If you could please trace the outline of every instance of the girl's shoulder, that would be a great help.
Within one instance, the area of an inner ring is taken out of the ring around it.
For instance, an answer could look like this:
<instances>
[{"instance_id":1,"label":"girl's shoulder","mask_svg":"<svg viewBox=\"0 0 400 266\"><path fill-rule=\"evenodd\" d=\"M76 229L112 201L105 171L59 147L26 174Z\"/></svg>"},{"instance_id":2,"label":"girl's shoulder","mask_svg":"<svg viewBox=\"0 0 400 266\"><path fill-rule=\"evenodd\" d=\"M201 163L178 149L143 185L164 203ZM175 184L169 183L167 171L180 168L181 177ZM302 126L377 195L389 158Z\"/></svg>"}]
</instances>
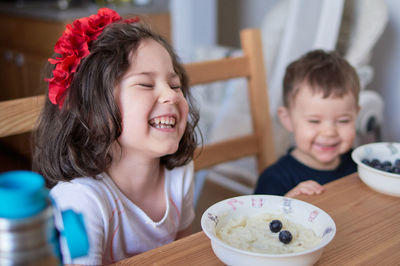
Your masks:
<instances>
[{"instance_id":1,"label":"girl's shoulder","mask_svg":"<svg viewBox=\"0 0 400 266\"><path fill-rule=\"evenodd\" d=\"M67 207L71 207L74 209L79 209L85 207L83 206L90 207L87 205L100 206L104 206L108 204L108 198L115 194L115 189L113 186L112 182L110 182L104 174L99 174L96 178L88 177L79 177L67 182L60 182L55 186L51 189L50 194L57 204L63 209Z\"/></svg>"},{"instance_id":2,"label":"girl's shoulder","mask_svg":"<svg viewBox=\"0 0 400 266\"><path fill-rule=\"evenodd\" d=\"M104 178L102 174L96 176L96 178L90 177L78 177L73 179L69 181L61 181L56 184L50 191L51 194L57 193L65 193L73 191L92 191L94 192L99 190L105 187L106 185Z\"/></svg>"}]
</instances>

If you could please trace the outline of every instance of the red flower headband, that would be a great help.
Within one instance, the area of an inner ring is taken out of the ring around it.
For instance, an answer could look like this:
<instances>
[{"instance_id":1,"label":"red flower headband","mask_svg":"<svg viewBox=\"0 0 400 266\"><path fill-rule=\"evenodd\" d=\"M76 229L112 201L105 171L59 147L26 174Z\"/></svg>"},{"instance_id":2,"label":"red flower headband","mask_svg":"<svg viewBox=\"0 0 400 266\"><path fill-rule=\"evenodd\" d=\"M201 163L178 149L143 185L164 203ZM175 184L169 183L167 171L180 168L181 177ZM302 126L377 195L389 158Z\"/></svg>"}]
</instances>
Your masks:
<instances>
[{"instance_id":1,"label":"red flower headband","mask_svg":"<svg viewBox=\"0 0 400 266\"><path fill-rule=\"evenodd\" d=\"M75 20L72 24L68 24L63 34L56 43L54 51L62 56L55 59L49 58L48 61L52 64L56 65L53 71L53 77L49 79L45 79L45 81L49 82L49 100L54 104L58 104L60 109L64 102L66 90L69 88L75 72L82 59L89 55L89 47L92 41L96 40L103 30L107 25L122 19L118 13L113 10L106 8L99 9L97 14ZM126 23L132 23L137 22L140 20L137 18L123 20Z\"/></svg>"}]
</instances>

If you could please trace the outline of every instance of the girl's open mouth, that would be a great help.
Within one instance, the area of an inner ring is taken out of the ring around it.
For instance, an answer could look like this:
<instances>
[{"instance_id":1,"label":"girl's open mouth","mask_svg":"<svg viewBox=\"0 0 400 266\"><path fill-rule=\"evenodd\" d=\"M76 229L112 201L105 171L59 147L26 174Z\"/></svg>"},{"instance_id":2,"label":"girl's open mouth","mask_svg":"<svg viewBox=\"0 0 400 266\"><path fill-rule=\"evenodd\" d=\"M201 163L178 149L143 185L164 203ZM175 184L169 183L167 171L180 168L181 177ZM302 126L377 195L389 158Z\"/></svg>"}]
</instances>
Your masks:
<instances>
[{"instance_id":1,"label":"girl's open mouth","mask_svg":"<svg viewBox=\"0 0 400 266\"><path fill-rule=\"evenodd\" d=\"M160 117L152 118L149 122L150 126L154 127L155 128L174 128L176 123L176 121L175 117L171 116L162 116Z\"/></svg>"}]
</instances>

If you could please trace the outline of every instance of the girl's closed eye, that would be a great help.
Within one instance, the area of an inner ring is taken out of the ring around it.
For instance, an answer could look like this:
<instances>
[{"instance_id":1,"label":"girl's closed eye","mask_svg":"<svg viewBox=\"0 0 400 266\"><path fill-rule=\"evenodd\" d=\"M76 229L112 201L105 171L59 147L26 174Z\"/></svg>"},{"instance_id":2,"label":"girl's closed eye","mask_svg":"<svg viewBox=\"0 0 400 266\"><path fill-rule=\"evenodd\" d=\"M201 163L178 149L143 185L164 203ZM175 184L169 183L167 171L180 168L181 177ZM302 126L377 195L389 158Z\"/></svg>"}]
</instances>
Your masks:
<instances>
[{"instance_id":1,"label":"girl's closed eye","mask_svg":"<svg viewBox=\"0 0 400 266\"><path fill-rule=\"evenodd\" d=\"M313 124L317 124L321 121L316 119L315 119L311 119L307 121L310 123Z\"/></svg>"},{"instance_id":2,"label":"girl's closed eye","mask_svg":"<svg viewBox=\"0 0 400 266\"><path fill-rule=\"evenodd\" d=\"M170 78L169 81L169 85L171 89L176 90L181 89L181 82L177 74L175 73L173 73Z\"/></svg>"},{"instance_id":3,"label":"girl's closed eye","mask_svg":"<svg viewBox=\"0 0 400 266\"><path fill-rule=\"evenodd\" d=\"M151 83L139 83L138 85L142 87L148 88L152 88L153 86L153 84Z\"/></svg>"},{"instance_id":4,"label":"girl's closed eye","mask_svg":"<svg viewBox=\"0 0 400 266\"><path fill-rule=\"evenodd\" d=\"M181 89L181 84L172 84L170 85L171 89L176 90Z\"/></svg>"}]
</instances>

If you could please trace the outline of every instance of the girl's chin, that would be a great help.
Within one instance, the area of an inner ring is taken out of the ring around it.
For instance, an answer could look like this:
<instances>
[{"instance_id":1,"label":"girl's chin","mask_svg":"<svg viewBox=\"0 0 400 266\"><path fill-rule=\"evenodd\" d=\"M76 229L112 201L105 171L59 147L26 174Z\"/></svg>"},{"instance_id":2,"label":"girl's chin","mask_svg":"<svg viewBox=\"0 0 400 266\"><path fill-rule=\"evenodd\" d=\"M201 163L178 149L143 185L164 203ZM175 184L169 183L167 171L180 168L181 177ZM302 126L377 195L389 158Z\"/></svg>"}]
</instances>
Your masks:
<instances>
[{"instance_id":1,"label":"girl's chin","mask_svg":"<svg viewBox=\"0 0 400 266\"><path fill-rule=\"evenodd\" d=\"M176 151L177 153L178 147L169 147L171 148L164 149L160 154L161 156L159 157L161 157L174 154Z\"/></svg>"}]
</instances>

